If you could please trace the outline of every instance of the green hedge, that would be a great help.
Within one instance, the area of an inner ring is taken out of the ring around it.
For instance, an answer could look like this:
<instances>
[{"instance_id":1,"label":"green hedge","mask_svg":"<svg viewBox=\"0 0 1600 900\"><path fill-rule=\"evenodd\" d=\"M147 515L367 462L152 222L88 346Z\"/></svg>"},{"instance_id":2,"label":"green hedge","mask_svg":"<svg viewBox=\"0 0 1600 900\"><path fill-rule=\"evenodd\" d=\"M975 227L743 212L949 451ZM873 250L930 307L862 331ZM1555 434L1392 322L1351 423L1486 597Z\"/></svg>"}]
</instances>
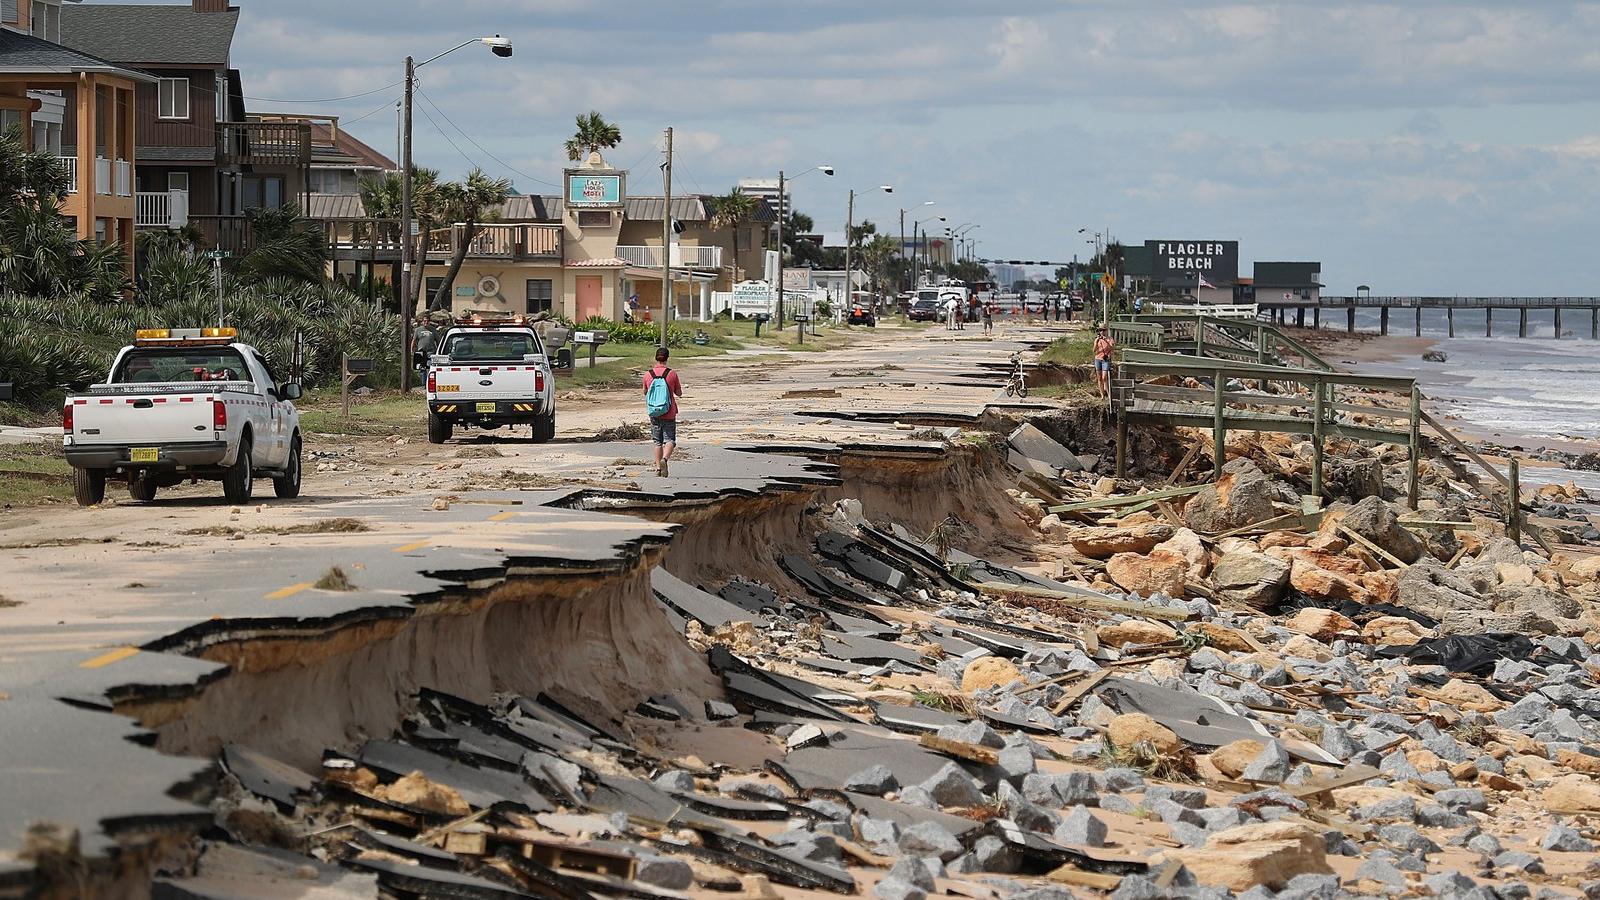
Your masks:
<instances>
[{"instance_id":1,"label":"green hedge","mask_svg":"<svg viewBox=\"0 0 1600 900\"><path fill-rule=\"evenodd\" d=\"M575 325L578 330L604 330L608 332L610 342L621 343L656 344L660 339L660 325L652 323L619 323L603 317L593 316ZM670 347L682 347L691 343L692 332L675 323L668 325L667 342Z\"/></svg>"}]
</instances>

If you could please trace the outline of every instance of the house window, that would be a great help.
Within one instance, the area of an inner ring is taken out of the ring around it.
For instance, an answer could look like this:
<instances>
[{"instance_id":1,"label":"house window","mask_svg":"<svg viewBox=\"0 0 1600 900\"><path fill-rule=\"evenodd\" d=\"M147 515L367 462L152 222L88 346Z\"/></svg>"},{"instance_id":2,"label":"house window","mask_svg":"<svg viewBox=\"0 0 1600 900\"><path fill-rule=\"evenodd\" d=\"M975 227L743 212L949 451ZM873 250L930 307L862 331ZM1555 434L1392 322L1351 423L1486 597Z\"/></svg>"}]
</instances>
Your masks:
<instances>
[{"instance_id":1,"label":"house window","mask_svg":"<svg viewBox=\"0 0 1600 900\"><path fill-rule=\"evenodd\" d=\"M33 36L48 40L45 4L40 0L33 0L31 7L31 17L30 26Z\"/></svg>"},{"instance_id":2,"label":"house window","mask_svg":"<svg viewBox=\"0 0 1600 900\"><path fill-rule=\"evenodd\" d=\"M4 133L9 131L13 128L20 128L21 124L21 112L17 110L5 109L0 109L0 133Z\"/></svg>"},{"instance_id":3,"label":"house window","mask_svg":"<svg viewBox=\"0 0 1600 900\"><path fill-rule=\"evenodd\" d=\"M167 176L167 189L171 191L175 190L190 191L190 177L188 172L170 172Z\"/></svg>"},{"instance_id":4,"label":"house window","mask_svg":"<svg viewBox=\"0 0 1600 900\"><path fill-rule=\"evenodd\" d=\"M429 277L425 279L425 291L424 306L431 304L432 300L443 286L445 282L444 277Z\"/></svg>"},{"instance_id":5,"label":"house window","mask_svg":"<svg viewBox=\"0 0 1600 900\"><path fill-rule=\"evenodd\" d=\"M611 215L610 211L580 210L577 215L579 227L609 227L611 223Z\"/></svg>"},{"instance_id":6,"label":"house window","mask_svg":"<svg viewBox=\"0 0 1600 900\"><path fill-rule=\"evenodd\" d=\"M282 206L284 201L284 178L280 176L244 176L241 180L241 209L246 210L263 208L274 209Z\"/></svg>"},{"instance_id":7,"label":"house window","mask_svg":"<svg viewBox=\"0 0 1600 900\"><path fill-rule=\"evenodd\" d=\"M216 76L214 93L215 103L215 120L219 122L228 121L228 85L226 77L220 74Z\"/></svg>"},{"instance_id":8,"label":"house window","mask_svg":"<svg viewBox=\"0 0 1600 900\"><path fill-rule=\"evenodd\" d=\"M189 78L161 78L159 85L159 117L163 119L186 119L190 118L189 97Z\"/></svg>"},{"instance_id":9,"label":"house window","mask_svg":"<svg viewBox=\"0 0 1600 900\"><path fill-rule=\"evenodd\" d=\"M526 312L532 314L551 311L552 297L553 281L549 279L526 279Z\"/></svg>"},{"instance_id":10,"label":"house window","mask_svg":"<svg viewBox=\"0 0 1600 900\"><path fill-rule=\"evenodd\" d=\"M312 169L309 174L310 189L314 193L322 193L331 194L344 192L344 181L342 172L335 170L322 170Z\"/></svg>"}]
</instances>

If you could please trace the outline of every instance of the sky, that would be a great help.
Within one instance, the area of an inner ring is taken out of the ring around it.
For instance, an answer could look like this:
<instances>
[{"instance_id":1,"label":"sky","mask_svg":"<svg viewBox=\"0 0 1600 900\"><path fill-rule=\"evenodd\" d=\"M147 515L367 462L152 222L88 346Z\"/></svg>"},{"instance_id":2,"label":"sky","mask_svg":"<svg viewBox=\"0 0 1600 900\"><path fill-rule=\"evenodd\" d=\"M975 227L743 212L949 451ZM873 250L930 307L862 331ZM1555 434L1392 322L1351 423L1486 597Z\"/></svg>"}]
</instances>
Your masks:
<instances>
[{"instance_id":1,"label":"sky","mask_svg":"<svg viewBox=\"0 0 1600 900\"><path fill-rule=\"evenodd\" d=\"M1594 2L1431 0L1219 4L1198 0L806 0L792 4L739 0L449 0L234 0L243 10L233 53L252 112L296 110L340 115L354 134L392 153L403 56L424 58L477 35L503 33L516 43L510 60L470 46L420 69L415 160L457 177L475 164L529 192L556 192L575 115L594 109L620 126L624 139L607 160L630 171L631 193L659 193L662 132L675 127L675 192L723 193L743 178L832 164L837 176L809 173L793 183L795 202L829 236L843 233L847 190L894 186L859 198L855 213L894 233L903 208L973 224L979 257L1063 260L1090 255L1080 226L1132 243L1150 239L1239 240L1242 274L1251 260L1318 260L1331 294L1370 284L1373 294L1597 295L1600 281L1592 249L1600 232L1600 6Z\"/></svg>"}]
</instances>

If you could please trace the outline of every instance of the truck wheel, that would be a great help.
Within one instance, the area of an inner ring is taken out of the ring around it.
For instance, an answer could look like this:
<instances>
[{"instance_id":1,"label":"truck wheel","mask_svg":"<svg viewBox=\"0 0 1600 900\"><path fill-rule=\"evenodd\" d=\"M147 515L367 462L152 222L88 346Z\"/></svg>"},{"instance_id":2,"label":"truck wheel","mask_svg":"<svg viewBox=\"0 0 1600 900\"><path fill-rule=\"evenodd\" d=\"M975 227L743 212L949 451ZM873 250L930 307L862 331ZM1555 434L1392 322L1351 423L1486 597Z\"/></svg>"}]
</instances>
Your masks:
<instances>
[{"instance_id":1,"label":"truck wheel","mask_svg":"<svg viewBox=\"0 0 1600 900\"><path fill-rule=\"evenodd\" d=\"M283 499L292 499L298 496L300 492L302 471L301 464L302 449L300 439L298 435L292 439L288 461L283 476L273 478L274 491L277 497Z\"/></svg>"},{"instance_id":2,"label":"truck wheel","mask_svg":"<svg viewBox=\"0 0 1600 900\"><path fill-rule=\"evenodd\" d=\"M104 470L75 468L73 472L74 494L79 506L92 506L100 503L104 500L106 475Z\"/></svg>"},{"instance_id":3,"label":"truck wheel","mask_svg":"<svg viewBox=\"0 0 1600 900\"><path fill-rule=\"evenodd\" d=\"M531 425L533 443L546 443L555 437L556 428L555 417L552 413L548 415L541 416L533 421Z\"/></svg>"},{"instance_id":4,"label":"truck wheel","mask_svg":"<svg viewBox=\"0 0 1600 900\"><path fill-rule=\"evenodd\" d=\"M252 458L252 443L248 437L241 437L235 463L225 471L222 479L226 499L231 502L240 504L249 502L252 496L254 475Z\"/></svg>"},{"instance_id":5,"label":"truck wheel","mask_svg":"<svg viewBox=\"0 0 1600 900\"><path fill-rule=\"evenodd\" d=\"M427 434L429 443L442 444L450 439L452 432L452 427L450 422L437 414L430 411L427 422Z\"/></svg>"},{"instance_id":6,"label":"truck wheel","mask_svg":"<svg viewBox=\"0 0 1600 900\"><path fill-rule=\"evenodd\" d=\"M129 483L129 494L132 499L141 502L150 502L156 497L157 485L149 475L134 477Z\"/></svg>"}]
</instances>

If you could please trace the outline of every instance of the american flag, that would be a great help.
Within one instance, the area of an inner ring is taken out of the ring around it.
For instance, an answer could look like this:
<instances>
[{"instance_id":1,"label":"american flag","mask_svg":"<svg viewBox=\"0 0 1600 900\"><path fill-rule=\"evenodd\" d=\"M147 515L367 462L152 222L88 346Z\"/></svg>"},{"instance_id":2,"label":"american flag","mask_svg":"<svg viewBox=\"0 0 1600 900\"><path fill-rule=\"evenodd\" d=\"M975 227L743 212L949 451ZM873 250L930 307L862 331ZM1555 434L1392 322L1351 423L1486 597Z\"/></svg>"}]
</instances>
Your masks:
<instances>
[{"instance_id":1,"label":"american flag","mask_svg":"<svg viewBox=\"0 0 1600 900\"><path fill-rule=\"evenodd\" d=\"M1197 275L1199 287L1206 288L1215 288L1215 286L1207 281L1202 273L1196 272Z\"/></svg>"}]
</instances>

